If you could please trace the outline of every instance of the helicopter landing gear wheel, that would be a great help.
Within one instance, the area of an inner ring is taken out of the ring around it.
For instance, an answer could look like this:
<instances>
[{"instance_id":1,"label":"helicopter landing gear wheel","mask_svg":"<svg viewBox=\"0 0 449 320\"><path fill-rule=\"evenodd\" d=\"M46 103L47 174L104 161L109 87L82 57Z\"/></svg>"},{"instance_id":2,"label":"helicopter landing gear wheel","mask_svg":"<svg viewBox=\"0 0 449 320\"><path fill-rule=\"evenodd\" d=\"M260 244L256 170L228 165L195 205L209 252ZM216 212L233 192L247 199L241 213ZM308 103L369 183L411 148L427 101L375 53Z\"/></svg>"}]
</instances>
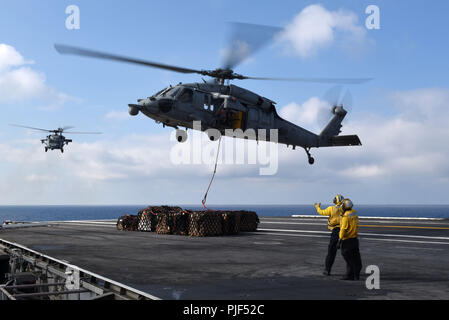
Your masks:
<instances>
[{"instance_id":1,"label":"helicopter landing gear wheel","mask_svg":"<svg viewBox=\"0 0 449 320\"><path fill-rule=\"evenodd\" d=\"M177 129L176 132L176 138L179 143L184 143L187 139L188 138L187 131L183 130L181 130Z\"/></svg>"},{"instance_id":2,"label":"helicopter landing gear wheel","mask_svg":"<svg viewBox=\"0 0 449 320\"><path fill-rule=\"evenodd\" d=\"M315 160L314 159L311 155L309 151L310 151L310 148L305 148L306 153L308 157L308 161L310 165L313 165Z\"/></svg>"},{"instance_id":3,"label":"helicopter landing gear wheel","mask_svg":"<svg viewBox=\"0 0 449 320\"><path fill-rule=\"evenodd\" d=\"M221 134L219 130L215 129L209 129L205 131L208 136L209 140L213 142L215 141L219 141L221 137Z\"/></svg>"},{"instance_id":4,"label":"helicopter landing gear wheel","mask_svg":"<svg viewBox=\"0 0 449 320\"><path fill-rule=\"evenodd\" d=\"M61 153L64 153L64 151L65 150L61 149Z\"/></svg>"},{"instance_id":5,"label":"helicopter landing gear wheel","mask_svg":"<svg viewBox=\"0 0 449 320\"><path fill-rule=\"evenodd\" d=\"M45 148L45 152L48 152L48 148L46 146Z\"/></svg>"}]
</instances>

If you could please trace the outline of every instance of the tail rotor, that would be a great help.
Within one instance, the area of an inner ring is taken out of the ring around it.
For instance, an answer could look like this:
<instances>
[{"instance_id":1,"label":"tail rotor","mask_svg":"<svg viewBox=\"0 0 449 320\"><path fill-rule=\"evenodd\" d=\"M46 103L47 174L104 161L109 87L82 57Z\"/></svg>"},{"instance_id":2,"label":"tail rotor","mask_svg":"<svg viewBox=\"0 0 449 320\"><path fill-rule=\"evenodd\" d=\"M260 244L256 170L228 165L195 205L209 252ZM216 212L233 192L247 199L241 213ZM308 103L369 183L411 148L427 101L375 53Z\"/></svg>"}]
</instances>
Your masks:
<instances>
[{"instance_id":1,"label":"tail rotor","mask_svg":"<svg viewBox=\"0 0 449 320\"><path fill-rule=\"evenodd\" d=\"M340 113L344 112L348 113L352 111L353 102L353 98L351 92L347 89L343 96L343 87L340 85L333 87L327 91L324 95L324 100L328 103L330 108L329 111L331 111L327 114L328 120L334 115L340 112Z\"/></svg>"}]
</instances>

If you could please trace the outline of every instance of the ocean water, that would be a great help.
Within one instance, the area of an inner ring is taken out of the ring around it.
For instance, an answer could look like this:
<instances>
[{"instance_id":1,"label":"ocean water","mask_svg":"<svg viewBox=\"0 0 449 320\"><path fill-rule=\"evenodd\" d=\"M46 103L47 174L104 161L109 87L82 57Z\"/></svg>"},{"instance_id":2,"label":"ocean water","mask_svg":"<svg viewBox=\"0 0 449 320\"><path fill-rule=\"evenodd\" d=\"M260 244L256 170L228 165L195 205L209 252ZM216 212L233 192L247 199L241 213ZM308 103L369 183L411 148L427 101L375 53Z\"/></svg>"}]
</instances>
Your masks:
<instances>
[{"instance_id":1,"label":"ocean water","mask_svg":"<svg viewBox=\"0 0 449 320\"><path fill-rule=\"evenodd\" d=\"M141 209L147 207L146 205L124 205L122 206L0 206L0 223L6 220L21 221L55 221L78 220L115 219L125 214L135 214ZM397 217L449 218L449 205L360 205L355 208L360 216ZM260 216L290 216L294 214L305 215L317 215L313 205L208 205L208 209L219 210L248 210L255 211ZM202 210L203 206L187 205L180 205L183 209ZM322 205L323 209L327 205Z\"/></svg>"}]
</instances>

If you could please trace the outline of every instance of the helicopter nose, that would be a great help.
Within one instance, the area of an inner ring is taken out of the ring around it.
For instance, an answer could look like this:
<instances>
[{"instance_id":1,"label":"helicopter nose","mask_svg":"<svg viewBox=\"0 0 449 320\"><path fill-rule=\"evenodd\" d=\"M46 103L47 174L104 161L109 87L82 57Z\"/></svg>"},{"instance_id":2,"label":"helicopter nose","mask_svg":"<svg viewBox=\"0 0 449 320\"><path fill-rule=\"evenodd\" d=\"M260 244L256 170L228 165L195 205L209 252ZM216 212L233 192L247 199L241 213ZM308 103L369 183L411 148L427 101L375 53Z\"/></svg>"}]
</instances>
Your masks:
<instances>
[{"instance_id":1,"label":"helicopter nose","mask_svg":"<svg viewBox=\"0 0 449 320\"><path fill-rule=\"evenodd\" d=\"M144 105L144 108L151 113L167 113L171 111L174 103L174 99L157 99L159 100L154 100L146 101Z\"/></svg>"},{"instance_id":2,"label":"helicopter nose","mask_svg":"<svg viewBox=\"0 0 449 320\"><path fill-rule=\"evenodd\" d=\"M128 104L129 108L128 113L132 116L136 116L141 111L147 111L151 113L157 113L159 109L157 101L150 99L139 99L137 104Z\"/></svg>"},{"instance_id":3,"label":"helicopter nose","mask_svg":"<svg viewBox=\"0 0 449 320\"><path fill-rule=\"evenodd\" d=\"M161 99L157 101L158 105L160 111L164 113L167 113L171 111L174 103L174 100L170 99Z\"/></svg>"},{"instance_id":4,"label":"helicopter nose","mask_svg":"<svg viewBox=\"0 0 449 320\"><path fill-rule=\"evenodd\" d=\"M157 100L150 100L145 102L143 107L150 113L158 113L159 111L159 104Z\"/></svg>"},{"instance_id":5,"label":"helicopter nose","mask_svg":"<svg viewBox=\"0 0 449 320\"><path fill-rule=\"evenodd\" d=\"M157 100L148 100L141 104L129 104L129 111L128 111L131 116L136 116L139 112L140 111L144 110L150 113L156 114L161 112L163 113L167 113L171 111L174 103L174 100L170 99L161 99Z\"/></svg>"},{"instance_id":6,"label":"helicopter nose","mask_svg":"<svg viewBox=\"0 0 449 320\"><path fill-rule=\"evenodd\" d=\"M140 111L142 106L140 105L132 104L127 105L129 106L129 110L128 111L131 116L134 116L138 115L139 111Z\"/></svg>"}]
</instances>

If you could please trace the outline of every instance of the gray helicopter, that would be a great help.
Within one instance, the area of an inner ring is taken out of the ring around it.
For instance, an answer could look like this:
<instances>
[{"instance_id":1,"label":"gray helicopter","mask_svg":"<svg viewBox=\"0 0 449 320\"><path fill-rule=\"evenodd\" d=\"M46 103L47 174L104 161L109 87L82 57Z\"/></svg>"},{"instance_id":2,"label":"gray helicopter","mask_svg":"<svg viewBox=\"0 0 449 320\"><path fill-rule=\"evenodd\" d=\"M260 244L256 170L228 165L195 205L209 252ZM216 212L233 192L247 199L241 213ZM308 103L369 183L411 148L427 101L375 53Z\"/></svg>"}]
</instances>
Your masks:
<instances>
[{"instance_id":1,"label":"gray helicopter","mask_svg":"<svg viewBox=\"0 0 449 320\"><path fill-rule=\"evenodd\" d=\"M64 154L64 146L65 146L72 142L72 139L65 139L67 138L61 134L66 130L74 128L75 127L68 126L60 128L54 130L50 130L44 129L25 126L12 124L12 126L20 127L34 130L48 132L53 134L48 135L45 139L41 139L41 143L45 145L45 152L48 152L48 150L60 150ZM71 134L102 134L99 132L65 132Z\"/></svg>"},{"instance_id":2,"label":"gray helicopter","mask_svg":"<svg viewBox=\"0 0 449 320\"><path fill-rule=\"evenodd\" d=\"M257 133L266 130L265 138L269 136L269 129L278 129L278 138L276 142L290 146L294 149L298 146L304 148L310 164L314 164L314 159L309 152L311 148L346 146L360 146L361 142L357 135L348 135L340 136L341 124L347 113L342 104L332 103L331 110L331 118L327 125L320 134L315 134L280 117L276 110L274 101L248 90L229 83L232 80L276 80L323 83L356 84L371 80L366 78L352 79L330 78L281 78L251 77L235 73L232 69L256 50L279 29L271 27L245 24L236 24L240 29L244 26L245 34L240 33L240 38L234 36L225 61L222 68L211 70L198 70L153 62L65 45L56 44L55 49L61 54L69 54L135 64L187 74L197 74L210 77L214 80L200 83L180 83L174 86L170 86L145 99L138 99L136 104L129 104L129 115L135 116L141 113L163 125L175 128L177 140L182 143L187 140L187 128L194 129L193 121L201 121L200 131L216 129L223 135L227 129L240 129L245 132L250 129ZM269 36L260 41L249 30L258 32L262 27ZM259 140L258 134L254 135L244 135L243 138ZM242 54L242 43L249 49ZM208 135L212 141L218 138L214 135ZM186 130L180 130L183 126Z\"/></svg>"}]
</instances>

